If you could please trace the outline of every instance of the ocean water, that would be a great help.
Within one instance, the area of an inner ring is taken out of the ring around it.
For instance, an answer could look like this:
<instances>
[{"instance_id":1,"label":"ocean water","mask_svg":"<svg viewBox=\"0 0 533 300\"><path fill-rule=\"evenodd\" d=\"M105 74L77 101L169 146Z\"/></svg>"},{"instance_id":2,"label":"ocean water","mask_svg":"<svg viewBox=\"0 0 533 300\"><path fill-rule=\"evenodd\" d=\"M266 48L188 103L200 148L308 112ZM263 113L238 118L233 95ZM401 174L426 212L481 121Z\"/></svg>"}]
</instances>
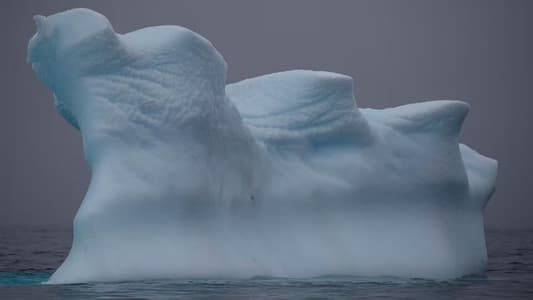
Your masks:
<instances>
[{"instance_id":1,"label":"ocean water","mask_svg":"<svg viewBox=\"0 0 533 300\"><path fill-rule=\"evenodd\" d=\"M71 242L71 231L57 228L5 228L0 230L0 299L86 299L90 298L123 299L308 299L342 298L418 299L533 299L533 231L487 231L487 243L489 255L488 269L485 273L448 281L434 281L419 279L346 277L327 277L307 279L269 278L255 278L244 280L162 280L154 281L58 285L45 285L39 284L48 278L66 256Z\"/></svg>"}]
</instances>

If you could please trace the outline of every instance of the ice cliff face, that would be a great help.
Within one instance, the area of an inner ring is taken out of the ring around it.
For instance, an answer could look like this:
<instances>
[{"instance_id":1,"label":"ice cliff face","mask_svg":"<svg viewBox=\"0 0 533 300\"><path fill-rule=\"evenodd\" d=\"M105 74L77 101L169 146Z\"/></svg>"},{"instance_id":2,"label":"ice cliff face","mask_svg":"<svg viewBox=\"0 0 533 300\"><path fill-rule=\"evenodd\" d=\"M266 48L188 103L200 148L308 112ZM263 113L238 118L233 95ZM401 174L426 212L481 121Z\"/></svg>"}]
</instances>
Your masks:
<instances>
[{"instance_id":1,"label":"ice cliff face","mask_svg":"<svg viewBox=\"0 0 533 300\"><path fill-rule=\"evenodd\" d=\"M74 221L74 240L69 256L49 281L55 283L179 277L194 278L272 276L306 277L325 275L384 275L443 279L482 271L487 263L482 211L494 188L497 163L458 143L457 137L470 106L460 101L431 101L382 110L359 109L354 101L352 79L340 74L300 70L271 74L226 85L226 62L209 41L187 29L175 26L150 27L126 34L117 34L104 16L87 9L74 9L46 17L36 16L37 33L29 41L28 59L38 77L54 92L56 108L68 122L80 130L86 159L92 171L91 183Z\"/></svg>"}]
</instances>

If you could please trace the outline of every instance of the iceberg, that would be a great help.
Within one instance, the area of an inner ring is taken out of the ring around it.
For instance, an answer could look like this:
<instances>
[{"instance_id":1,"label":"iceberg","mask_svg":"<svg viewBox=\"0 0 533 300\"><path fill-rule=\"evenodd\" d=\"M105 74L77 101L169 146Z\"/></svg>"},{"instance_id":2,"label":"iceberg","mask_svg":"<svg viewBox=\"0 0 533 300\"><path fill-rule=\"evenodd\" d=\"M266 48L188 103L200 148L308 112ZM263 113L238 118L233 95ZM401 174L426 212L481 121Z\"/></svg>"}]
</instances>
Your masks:
<instances>
[{"instance_id":1,"label":"iceberg","mask_svg":"<svg viewBox=\"0 0 533 300\"><path fill-rule=\"evenodd\" d=\"M497 162L457 142L460 129L470 107L464 102L448 100L430 101L381 110L358 108L353 95L353 80L348 76L323 71L294 70L261 76L226 85L227 63L209 41L188 29L176 26L158 26L145 28L125 34L118 34L103 15L88 9L73 9L48 16L34 16L37 31L28 44L28 60L39 79L53 92L57 111L81 133L85 157L92 174L89 187L74 220L73 242L69 255L48 282L55 283L137 280L163 278L248 278L256 276L289 277L308 277L334 275L389 276L446 279L484 271L487 259L482 211L495 188Z\"/></svg>"}]
</instances>

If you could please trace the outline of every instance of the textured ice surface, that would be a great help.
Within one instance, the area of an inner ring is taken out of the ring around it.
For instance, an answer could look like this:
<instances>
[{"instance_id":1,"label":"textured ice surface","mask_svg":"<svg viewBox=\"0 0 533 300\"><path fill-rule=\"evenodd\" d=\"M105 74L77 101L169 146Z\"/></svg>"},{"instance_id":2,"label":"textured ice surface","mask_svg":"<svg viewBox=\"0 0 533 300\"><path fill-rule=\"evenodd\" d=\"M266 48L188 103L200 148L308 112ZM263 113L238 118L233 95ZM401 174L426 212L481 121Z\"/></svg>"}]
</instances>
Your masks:
<instances>
[{"instance_id":1,"label":"textured ice surface","mask_svg":"<svg viewBox=\"0 0 533 300\"><path fill-rule=\"evenodd\" d=\"M354 101L352 78L340 74L299 70L271 74L226 85L226 62L209 41L187 29L175 26L151 27L125 34L117 34L104 16L87 9L75 9L46 17L36 16L37 33L29 41L28 59L37 75L54 93L56 107L63 117L81 131L85 156L92 172L90 185L74 221L74 240L69 256L49 281L55 283L177 277L192 278L218 278L264 276L308 277L326 275L384 275L443 279L483 271L487 263L482 211L494 188L497 163L458 143L458 133L470 106L460 101L436 101L412 104L383 110L359 109Z\"/></svg>"}]
</instances>

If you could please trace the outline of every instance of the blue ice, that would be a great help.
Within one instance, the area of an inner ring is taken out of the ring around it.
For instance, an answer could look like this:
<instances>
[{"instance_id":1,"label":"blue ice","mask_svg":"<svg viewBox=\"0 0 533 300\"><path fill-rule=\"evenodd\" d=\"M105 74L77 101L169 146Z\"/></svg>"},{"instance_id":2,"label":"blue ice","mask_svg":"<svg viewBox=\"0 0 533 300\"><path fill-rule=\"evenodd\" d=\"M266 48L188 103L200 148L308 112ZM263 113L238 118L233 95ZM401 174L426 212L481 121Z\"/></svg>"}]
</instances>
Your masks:
<instances>
[{"instance_id":1,"label":"blue ice","mask_svg":"<svg viewBox=\"0 0 533 300\"><path fill-rule=\"evenodd\" d=\"M46 17L34 16L37 31L28 44L28 60L39 79L53 92L58 112L73 126L80 130L86 160L92 172L90 185L74 220L74 238L70 254L48 283L61 283L169 278L246 278L256 276L307 277L330 275L394 276L445 279L483 271L487 260L482 211L494 189L498 163L457 142L461 126L470 108L465 102L449 100L424 102L380 110L358 108L354 98L352 77L328 72L297 70L270 74L226 85L227 63L209 41L188 29L176 26L149 27L125 34L116 33L103 15L87 9L73 9Z\"/></svg>"}]
</instances>

